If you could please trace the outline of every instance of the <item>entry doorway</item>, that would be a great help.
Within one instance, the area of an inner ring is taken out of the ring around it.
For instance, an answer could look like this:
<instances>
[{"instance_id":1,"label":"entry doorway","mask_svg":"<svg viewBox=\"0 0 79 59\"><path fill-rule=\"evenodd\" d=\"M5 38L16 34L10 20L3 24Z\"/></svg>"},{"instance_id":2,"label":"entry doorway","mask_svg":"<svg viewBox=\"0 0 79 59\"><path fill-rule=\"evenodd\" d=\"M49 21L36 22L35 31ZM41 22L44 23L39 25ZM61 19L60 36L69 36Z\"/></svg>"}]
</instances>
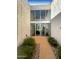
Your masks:
<instances>
[{"instance_id":1,"label":"entry doorway","mask_svg":"<svg viewBox=\"0 0 79 59\"><path fill-rule=\"evenodd\" d=\"M31 36L49 36L50 34L50 23L31 23Z\"/></svg>"}]
</instances>

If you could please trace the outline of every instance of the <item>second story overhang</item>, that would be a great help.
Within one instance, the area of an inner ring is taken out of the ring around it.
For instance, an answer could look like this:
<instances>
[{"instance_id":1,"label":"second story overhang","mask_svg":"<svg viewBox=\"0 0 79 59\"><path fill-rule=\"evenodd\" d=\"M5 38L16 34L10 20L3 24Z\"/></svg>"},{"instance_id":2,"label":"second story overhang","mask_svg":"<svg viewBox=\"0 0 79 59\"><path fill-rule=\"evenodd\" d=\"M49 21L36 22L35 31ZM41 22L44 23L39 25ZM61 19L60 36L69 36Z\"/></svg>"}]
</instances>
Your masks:
<instances>
[{"instance_id":1,"label":"second story overhang","mask_svg":"<svg viewBox=\"0 0 79 59\"><path fill-rule=\"evenodd\" d=\"M51 5L49 4L47 5L31 5L30 8L32 10L51 10Z\"/></svg>"}]
</instances>

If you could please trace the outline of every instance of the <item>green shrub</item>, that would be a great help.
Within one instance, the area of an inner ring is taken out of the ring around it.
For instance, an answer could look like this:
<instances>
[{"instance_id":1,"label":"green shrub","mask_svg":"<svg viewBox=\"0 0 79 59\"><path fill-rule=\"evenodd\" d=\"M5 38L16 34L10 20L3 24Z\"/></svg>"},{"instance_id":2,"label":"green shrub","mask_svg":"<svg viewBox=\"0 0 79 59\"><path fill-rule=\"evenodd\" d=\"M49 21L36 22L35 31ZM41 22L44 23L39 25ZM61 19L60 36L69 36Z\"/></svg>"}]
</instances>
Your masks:
<instances>
[{"instance_id":1,"label":"green shrub","mask_svg":"<svg viewBox=\"0 0 79 59\"><path fill-rule=\"evenodd\" d=\"M27 55L26 59L31 59L33 55L33 51L34 51L33 47L27 46L25 52Z\"/></svg>"},{"instance_id":2,"label":"green shrub","mask_svg":"<svg viewBox=\"0 0 79 59\"><path fill-rule=\"evenodd\" d=\"M51 45L51 46L55 48L56 54L57 59L61 59L61 46L60 45L55 38L51 37L48 37L48 41Z\"/></svg>"},{"instance_id":3,"label":"green shrub","mask_svg":"<svg viewBox=\"0 0 79 59\"><path fill-rule=\"evenodd\" d=\"M29 37L27 38L25 38L23 44L21 45L25 46L27 45L30 46L35 46L35 40L33 38Z\"/></svg>"},{"instance_id":4,"label":"green shrub","mask_svg":"<svg viewBox=\"0 0 79 59\"><path fill-rule=\"evenodd\" d=\"M18 48L18 55L21 56L27 56L25 57L23 58L30 59L31 59L33 55L34 49L33 47L29 46L22 46Z\"/></svg>"},{"instance_id":5,"label":"green shrub","mask_svg":"<svg viewBox=\"0 0 79 59\"><path fill-rule=\"evenodd\" d=\"M17 52L18 56L27 56L25 57L18 57L18 59L32 59L33 54L35 50L35 45L36 47L35 40L33 38L29 37L27 37L26 39L25 37L23 44L20 46L19 46L17 51L18 53Z\"/></svg>"},{"instance_id":6,"label":"green shrub","mask_svg":"<svg viewBox=\"0 0 79 59\"><path fill-rule=\"evenodd\" d=\"M58 43L55 38L51 37L48 37L48 41L52 46L56 48L59 44Z\"/></svg>"},{"instance_id":7,"label":"green shrub","mask_svg":"<svg viewBox=\"0 0 79 59\"><path fill-rule=\"evenodd\" d=\"M57 50L58 59L61 59L61 46L59 46L58 45Z\"/></svg>"}]
</instances>

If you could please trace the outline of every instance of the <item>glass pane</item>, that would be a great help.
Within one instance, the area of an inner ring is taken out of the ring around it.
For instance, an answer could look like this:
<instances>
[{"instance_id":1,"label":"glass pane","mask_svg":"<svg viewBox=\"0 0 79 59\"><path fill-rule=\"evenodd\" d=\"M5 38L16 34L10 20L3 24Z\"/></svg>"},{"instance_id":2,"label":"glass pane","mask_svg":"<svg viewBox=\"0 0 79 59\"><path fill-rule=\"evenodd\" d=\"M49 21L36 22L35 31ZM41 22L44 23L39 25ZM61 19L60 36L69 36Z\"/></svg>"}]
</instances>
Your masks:
<instances>
[{"instance_id":1,"label":"glass pane","mask_svg":"<svg viewBox=\"0 0 79 59\"><path fill-rule=\"evenodd\" d=\"M45 10L41 10L41 19L45 19Z\"/></svg>"},{"instance_id":2,"label":"glass pane","mask_svg":"<svg viewBox=\"0 0 79 59\"><path fill-rule=\"evenodd\" d=\"M40 31L41 27L40 29L40 24L36 24L36 35L40 35Z\"/></svg>"},{"instance_id":3,"label":"glass pane","mask_svg":"<svg viewBox=\"0 0 79 59\"><path fill-rule=\"evenodd\" d=\"M35 24L31 24L31 35L34 36L35 36Z\"/></svg>"},{"instance_id":4,"label":"glass pane","mask_svg":"<svg viewBox=\"0 0 79 59\"><path fill-rule=\"evenodd\" d=\"M51 15L50 11L51 12L50 10L46 10L46 15L47 19L50 19Z\"/></svg>"},{"instance_id":5,"label":"glass pane","mask_svg":"<svg viewBox=\"0 0 79 59\"><path fill-rule=\"evenodd\" d=\"M41 29L42 27L41 34L43 36L49 36L50 34L50 24L44 24L46 23L42 24L41 25Z\"/></svg>"},{"instance_id":6,"label":"glass pane","mask_svg":"<svg viewBox=\"0 0 79 59\"><path fill-rule=\"evenodd\" d=\"M41 24L41 35L44 36L45 34L45 24Z\"/></svg>"},{"instance_id":7,"label":"glass pane","mask_svg":"<svg viewBox=\"0 0 79 59\"><path fill-rule=\"evenodd\" d=\"M31 21L35 21L36 15L35 14L35 10L32 10L31 13Z\"/></svg>"},{"instance_id":8,"label":"glass pane","mask_svg":"<svg viewBox=\"0 0 79 59\"><path fill-rule=\"evenodd\" d=\"M45 32L46 30L45 35L48 36L50 35L50 28L51 30L50 25L51 24L45 24L45 29L46 27Z\"/></svg>"},{"instance_id":9,"label":"glass pane","mask_svg":"<svg viewBox=\"0 0 79 59\"><path fill-rule=\"evenodd\" d=\"M50 10L41 10L41 20L46 21L46 20L50 20L51 14L50 15Z\"/></svg>"},{"instance_id":10,"label":"glass pane","mask_svg":"<svg viewBox=\"0 0 79 59\"><path fill-rule=\"evenodd\" d=\"M36 15L36 20L39 21L40 19L40 10L37 10L35 11Z\"/></svg>"},{"instance_id":11,"label":"glass pane","mask_svg":"<svg viewBox=\"0 0 79 59\"><path fill-rule=\"evenodd\" d=\"M40 21L40 19L44 21L46 20L50 20L51 16L51 11L49 10L32 10L31 13L31 21Z\"/></svg>"},{"instance_id":12,"label":"glass pane","mask_svg":"<svg viewBox=\"0 0 79 59\"><path fill-rule=\"evenodd\" d=\"M46 17L48 17L48 10L46 10Z\"/></svg>"}]
</instances>

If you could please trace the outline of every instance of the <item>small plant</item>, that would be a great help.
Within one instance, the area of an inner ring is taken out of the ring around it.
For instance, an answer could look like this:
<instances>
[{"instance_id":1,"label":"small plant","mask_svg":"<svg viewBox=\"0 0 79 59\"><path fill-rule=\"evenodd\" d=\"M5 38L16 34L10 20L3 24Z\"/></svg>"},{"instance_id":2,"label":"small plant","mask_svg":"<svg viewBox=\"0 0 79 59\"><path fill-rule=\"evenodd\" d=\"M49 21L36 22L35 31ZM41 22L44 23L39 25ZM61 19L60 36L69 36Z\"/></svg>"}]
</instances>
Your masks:
<instances>
[{"instance_id":1,"label":"small plant","mask_svg":"<svg viewBox=\"0 0 79 59\"><path fill-rule=\"evenodd\" d=\"M55 38L51 37L48 37L48 41L52 46L56 48L58 45L58 43Z\"/></svg>"},{"instance_id":2,"label":"small plant","mask_svg":"<svg viewBox=\"0 0 79 59\"><path fill-rule=\"evenodd\" d=\"M58 57L56 58L61 59L61 46L58 46L57 49L57 55Z\"/></svg>"},{"instance_id":3,"label":"small plant","mask_svg":"<svg viewBox=\"0 0 79 59\"><path fill-rule=\"evenodd\" d=\"M35 40L33 38L29 37L27 38L25 38L23 44L21 45L25 46L27 45L30 46L35 46L36 44L35 45Z\"/></svg>"}]
</instances>

